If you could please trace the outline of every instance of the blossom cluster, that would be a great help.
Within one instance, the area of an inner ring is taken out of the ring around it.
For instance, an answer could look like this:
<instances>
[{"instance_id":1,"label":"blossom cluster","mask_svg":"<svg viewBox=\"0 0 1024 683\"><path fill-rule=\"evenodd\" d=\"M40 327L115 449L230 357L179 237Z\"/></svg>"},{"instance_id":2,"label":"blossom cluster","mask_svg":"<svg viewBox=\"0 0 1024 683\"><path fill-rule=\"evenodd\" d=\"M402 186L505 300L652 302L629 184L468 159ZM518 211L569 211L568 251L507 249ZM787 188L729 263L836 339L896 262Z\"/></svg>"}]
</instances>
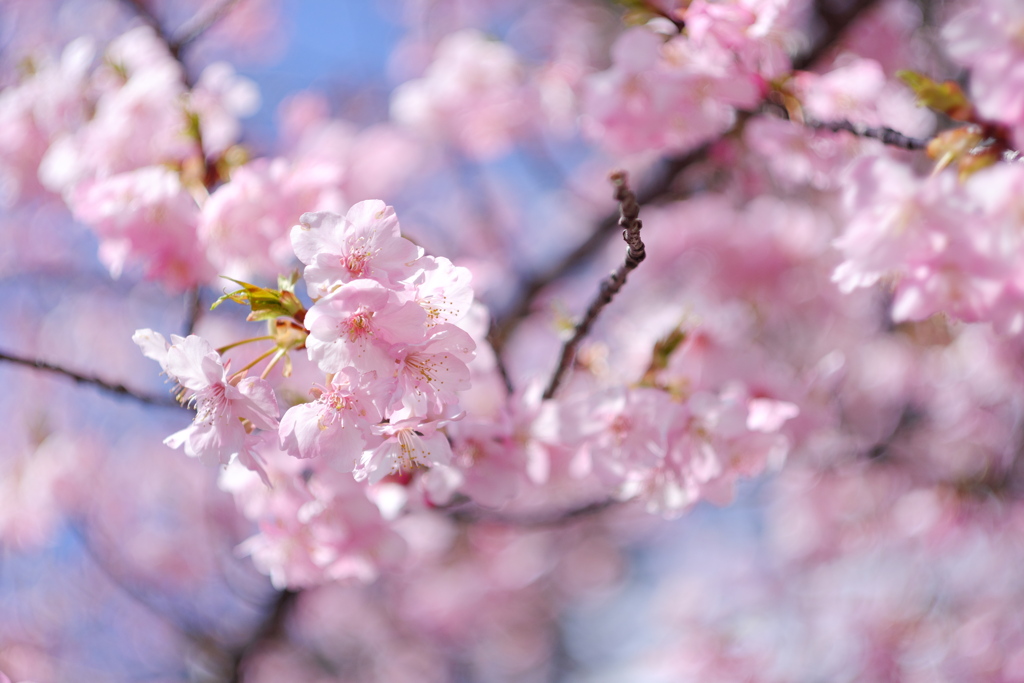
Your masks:
<instances>
[{"instance_id":1,"label":"blossom cluster","mask_svg":"<svg viewBox=\"0 0 1024 683\"><path fill-rule=\"evenodd\" d=\"M305 284L316 300L306 315L308 357L331 379L315 390L315 401L290 408L281 421L281 445L294 457L307 458L329 453L343 469L353 465L357 479L374 482L405 469L449 463L450 449L442 430L447 423L463 416L457 392L469 388L469 369L476 343L459 324L469 311L473 298L468 272L444 258L424 255L422 249L402 237L394 210L377 199L357 203L345 217L327 213L305 214L290 236L297 256L305 265Z\"/></svg>"},{"instance_id":2,"label":"blossom cluster","mask_svg":"<svg viewBox=\"0 0 1024 683\"><path fill-rule=\"evenodd\" d=\"M66 650L43 651L95 617L91 600L68 625L39 606L40 594L67 583L107 606L134 599L119 625L160 643L176 678L182 654L246 680L542 680L607 676L624 680L1021 680L1024 668L1019 539L1024 501L1024 289L1021 8L1011 0L851 3L769 0L471 2L400 0L406 27L386 67L396 86L344 97L297 91L279 104L275 141L241 127L260 99L254 84L200 50L222 51L217 12L275 25L267 1L0 1L10 15L93 6L124 22L45 41L14 66L29 31L6 32L0 64L0 288L8 300L0 342L0 373L15 389L0 396L12 433L0 461L0 545L14 549L0 581L0 680L88 680L106 648L79 670L62 668ZM617 207L645 244L643 261L601 280L624 256L605 182L609 169L626 168L641 201ZM77 553L75 577L18 584L18 566L40 569L35 553ZM176 400L158 394L149 358L159 364ZM177 34L160 28L201 7L199 18ZM220 274L235 284L208 312ZM579 619L581 603L609 619ZM620 601L644 619L621 619Z\"/></svg>"}]
</instances>

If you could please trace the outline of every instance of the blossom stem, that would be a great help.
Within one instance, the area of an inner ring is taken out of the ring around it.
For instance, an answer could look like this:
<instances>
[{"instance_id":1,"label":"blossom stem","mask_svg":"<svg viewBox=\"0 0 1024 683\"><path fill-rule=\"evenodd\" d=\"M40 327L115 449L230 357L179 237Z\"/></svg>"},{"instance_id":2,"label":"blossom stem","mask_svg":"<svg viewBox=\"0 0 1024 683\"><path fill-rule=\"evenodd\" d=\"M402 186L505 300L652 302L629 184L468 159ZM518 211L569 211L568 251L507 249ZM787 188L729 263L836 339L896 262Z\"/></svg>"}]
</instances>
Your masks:
<instances>
[{"instance_id":1,"label":"blossom stem","mask_svg":"<svg viewBox=\"0 0 1024 683\"><path fill-rule=\"evenodd\" d=\"M271 355L280 351L279 347L273 347L260 355L241 369L231 375L229 379L229 383L233 383L238 379L239 379L250 369Z\"/></svg>"},{"instance_id":2,"label":"blossom stem","mask_svg":"<svg viewBox=\"0 0 1024 683\"><path fill-rule=\"evenodd\" d=\"M543 395L544 399L552 399L573 361L579 344L589 332L598 315L611 301L625 283L629 273L640 265L646 256L645 247L640 235L642 223L639 219L639 204L635 195L629 187L626 172L620 171L612 174L610 178L616 188L615 197L620 205L620 216L617 224L623 229L623 237L628 247L624 262L601 284L598 296L592 301L582 319L576 324L573 334L564 344L557 367Z\"/></svg>"},{"instance_id":3,"label":"blossom stem","mask_svg":"<svg viewBox=\"0 0 1024 683\"><path fill-rule=\"evenodd\" d=\"M618 505L625 502L610 498L595 501L573 508L547 513L517 516L501 514L477 507L446 510L448 517L459 523L468 524L482 523L521 528L548 528L559 527L580 519L601 513Z\"/></svg>"},{"instance_id":4,"label":"blossom stem","mask_svg":"<svg viewBox=\"0 0 1024 683\"><path fill-rule=\"evenodd\" d=\"M259 379L266 379L270 372L281 359L287 354L287 350L283 348L278 348L276 353L261 374Z\"/></svg>"},{"instance_id":5,"label":"blossom stem","mask_svg":"<svg viewBox=\"0 0 1024 683\"><path fill-rule=\"evenodd\" d=\"M276 338L272 335L267 335L265 336L251 338L239 341L217 348L216 350L220 355L231 349L239 346L254 342L272 340Z\"/></svg>"}]
</instances>

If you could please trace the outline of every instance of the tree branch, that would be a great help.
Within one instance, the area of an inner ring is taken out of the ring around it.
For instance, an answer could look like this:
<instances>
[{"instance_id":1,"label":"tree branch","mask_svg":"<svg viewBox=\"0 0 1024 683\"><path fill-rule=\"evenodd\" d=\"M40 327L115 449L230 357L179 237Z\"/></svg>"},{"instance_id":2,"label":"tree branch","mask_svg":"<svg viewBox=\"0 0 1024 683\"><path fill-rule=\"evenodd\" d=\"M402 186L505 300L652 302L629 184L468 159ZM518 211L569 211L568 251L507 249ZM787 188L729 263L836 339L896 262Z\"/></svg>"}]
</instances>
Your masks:
<instances>
[{"instance_id":1,"label":"tree branch","mask_svg":"<svg viewBox=\"0 0 1024 683\"><path fill-rule=\"evenodd\" d=\"M501 354L505 342L521 321L530 314L533 302L541 291L576 268L588 262L611 238L618 217L613 214L601 219L589 237L551 267L527 279L522 285L507 312L495 320L489 339L497 354ZM820 16L829 18L826 30L807 51L793 60L793 70L805 70L820 59L834 44L853 21L876 4L877 0L856 0L843 12L818 11ZM717 140L729 136L737 129L733 126L719 137L683 155L667 159L656 178L636 194L640 204L649 204L667 195L676 179L684 170L706 158L707 153Z\"/></svg>"},{"instance_id":2,"label":"tree branch","mask_svg":"<svg viewBox=\"0 0 1024 683\"><path fill-rule=\"evenodd\" d=\"M224 18L239 0L223 0L208 11L204 12L200 11L180 27L173 36L165 30L160 20L152 11L145 0L121 0L126 5L147 24L154 29L167 46L174 59L184 66L183 59L183 53L190 45ZM189 87L193 85L186 74L186 83Z\"/></svg>"},{"instance_id":3,"label":"tree branch","mask_svg":"<svg viewBox=\"0 0 1024 683\"><path fill-rule=\"evenodd\" d=\"M183 336L188 336L193 334L198 320L202 312L201 299L201 290L199 286L195 286L187 292L185 304L185 317L184 332Z\"/></svg>"},{"instance_id":4,"label":"tree branch","mask_svg":"<svg viewBox=\"0 0 1024 683\"><path fill-rule=\"evenodd\" d=\"M223 0L207 12L198 13L176 31L176 37L169 44L174 52L181 52L224 18L239 0Z\"/></svg>"},{"instance_id":5,"label":"tree branch","mask_svg":"<svg viewBox=\"0 0 1024 683\"><path fill-rule=\"evenodd\" d=\"M827 7L823 0L817 0L814 4L817 14L826 22L825 30L806 52L794 59L792 64L793 70L808 70L831 49L852 22L876 4L878 0L855 0L842 11L834 11Z\"/></svg>"},{"instance_id":6,"label":"tree branch","mask_svg":"<svg viewBox=\"0 0 1024 683\"><path fill-rule=\"evenodd\" d=\"M818 130L828 130L833 132L846 131L860 137L875 139L880 141L887 145L906 150L922 150L927 147L929 140L910 137L887 127L871 127L853 123L845 120L839 121L825 122L810 120L805 120L803 126Z\"/></svg>"},{"instance_id":7,"label":"tree branch","mask_svg":"<svg viewBox=\"0 0 1024 683\"><path fill-rule=\"evenodd\" d=\"M227 674L227 680L231 683L241 683L247 658L253 653L257 653L283 635L286 621L301 592L299 591L281 590L269 606L264 618L253 633L249 640L234 650L230 656L230 668Z\"/></svg>"},{"instance_id":8,"label":"tree branch","mask_svg":"<svg viewBox=\"0 0 1024 683\"><path fill-rule=\"evenodd\" d=\"M4 351L0 351L0 360L35 369L55 373L69 378L80 384L91 385L111 393L127 397L141 403L163 407L185 408L170 397L164 398L149 396L128 388L121 384L110 383L95 377L87 376L41 360L21 357Z\"/></svg>"},{"instance_id":9,"label":"tree branch","mask_svg":"<svg viewBox=\"0 0 1024 683\"><path fill-rule=\"evenodd\" d=\"M488 523L521 528L534 528L557 527L575 520L602 512L622 502L614 499L605 499L586 504L578 507L546 514L519 516L513 516L494 513L478 508L448 510L447 514L452 520L465 524Z\"/></svg>"},{"instance_id":10,"label":"tree branch","mask_svg":"<svg viewBox=\"0 0 1024 683\"><path fill-rule=\"evenodd\" d=\"M149 598L145 591L138 588L97 550L89 530L89 523L84 519L78 519L71 526L72 534L77 538L85 554L101 574L114 586L140 606L174 630L184 639L194 646L207 645L211 638L194 624L185 623L187 620L178 615L169 614L165 609Z\"/></svg>"},{"instance_id":11,"label":"tree branch","mask_svg":"<svg viewBox=\"0 0 1024 683\"><path fill-rule=\"evenodd\" d=\"M177 37L172 37L164 28L160 20L152 11L144 0L121 0L124 4L131 8L145 23L151 26L167 47L174 60L178 62L181 67L185 86L190 89L195 86L183 57L184 50L204 33L226 16L238 0L222 0L209 11L197 13L176 32ZM214 167L208 163L200 129L197 125L195 132L196 136L197 157L200 163L200 178L207 191L212 190L218 180ZM196 324L202 312L201 305L201 296L199 287L195 287L186 294L185 336L193 333Z\"/></svg>"},{"instance_id":12,"label":"tree branch","mask_svg":"<svg viewBox=\"0 0 1024 683\"><path fill-rule=\"evenodd\" d=\"M637 267L646 258L645 247L640 236L642 223L639 219L639 206L635 194L630 190L625 172L612 173L611 180L616 185L615 198L620 202L620 216L617 223L623 230L623 238L628 246L624 262L601 284L599 293L575 327L573 335L563 345L561 355L555 371L543 395L543 399L552 399L574 359L578 345L589 332L598 315L611 301L624 285L629 273Z\"/></svg>"},{"instance_id":13,"label":"tree branch","mask_svg":"<svg viewBox=\"0 0 1024 683\"><path fill-rule=\"evenodd\" d=\"M594 257L615 234L619 216L617 212L600 219L590 236L551 267L527 279L520 288L516 297L505 314L496 318L489 338L496 353L500 354L505 343L518 324L530 314L533 302L538 294L548 286L584 264ZM657 176L636 193L638 203L647 204L667 196L676 178L686 169L704 159L712 144L708 143L681 156L670 158L663 162Z\"/></svg>"}]
</instances>

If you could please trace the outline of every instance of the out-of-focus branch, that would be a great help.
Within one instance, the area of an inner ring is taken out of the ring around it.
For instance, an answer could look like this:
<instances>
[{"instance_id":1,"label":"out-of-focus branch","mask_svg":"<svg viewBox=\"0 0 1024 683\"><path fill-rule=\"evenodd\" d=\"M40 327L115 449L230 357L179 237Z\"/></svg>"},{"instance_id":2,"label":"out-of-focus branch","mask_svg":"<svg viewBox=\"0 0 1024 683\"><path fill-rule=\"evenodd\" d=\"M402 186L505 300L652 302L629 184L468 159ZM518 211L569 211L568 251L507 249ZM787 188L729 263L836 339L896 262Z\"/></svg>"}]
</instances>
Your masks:
<instances>
[{"instance_id":1,"label":"out-of-focus branch","mask_svg":"<svg viewBox=\"0 0 1024 683\"><path fill-rule=\"evenodd\" d=\"M823 20L825 27L823 32L807 51L795 58L792 65L794 70L805 70L811 67L831 49L850 25L865 12L877 4L878 0L852 0L847 7L840 10L831 9L827 0L816 0L814 6L817 14Z\"/></svg>"},{"instance_id":2,"label":"out-of-focus branch","mask_svg":"<svg viewBox=\"0 0 1024 683\"><path fill-rule=\"evenodd\" d=\"M200 11L189 20L172 36L163 26L161 22L144 0L121 0L128 6L147 24L151 26L167 47L171 55L181 66L185 86L191 89L195 85L184 62L183 55L185 49L227 15L238 0L222 0L207 11ZM212 166L208 164L199 125L193 131L196 136L197 158L200 164L199 177L208 192L216 184L217 179ZM200 289L195 286L186 296L185 336L192 334L202 311Z\"/></svg>"},{"instance_id":3,"label":"out-of-focus branch","mask_svg":"<svg viewBox=\"0 0 1024 683\"><path fill-rule=\"evenodd\" d=\"M174 616L151 600L146 593L138 588L99 551L94 546L94 542L88 530L88 521L79 520L71 526L73 534L78 538L85 553L99 572L125 595L169 627L173 628L180 636L194 646L208 646L210 638L194 625L182 623L185 621Z\"/></svg>"},{"instance_id":4,"label":"out-of-focus branch","mask_svg":"<svg viewBox=\"0 0 1024 683\"><path fill-rule=\"evenodd\" d=\"M232 651L230 658L230 666L225 679L231 683L240 683L244 678L244 672L247 658L252 654L257 653L281 638L285 635L285 624L290 613L300 594L300 591L284 590L278 593L275 598L269 605L264 618L247 641Z\"/></svg>"},{"instance_id":5,"label":"out-of-focus branch","mask_svg":"<svg viewBox=\"0 0 1024 683\"><path fill-rule=\"evenodd\" d=\"M153 28L160 37L164 40L176 61L180 61L180 56L178 50L173 46L173 42L170 37L165 31L159 19L152 11L145 0L122 0L132 11L148 25Z\"/></svg>"},{"instance_id":6,"label":"out-of-focus branch","mask_svg":"<svg viewBox=\"0 0 1024 683\"><path fill-rule=\"evenodd\" d=\"M571 366L579 344L589 332L598 315L611 301L624 285L629 273L638 267L646 256L645 247L640 236L642 223L639 219L639 204L635 195L629 187L627 175L623 172L616 172L610 177L616 188L615 197L620 205L620 216L617 223L623 230L623 238L628 246L624 262L605 280L601 283L599 294L591 303L581 320L576 324L572 336L565 342L555 371L543 395L544 399L552 399L565 375Z\"/></svg>"},{"instance_id":7,"label":"out-of-focus branch","mask_svg":"<svg viewBox=\"0 0 1024 683\"><path fill-rule=\"evenodd\" d=\"M604 511L622 502L612 499L604 499L566 510L561 510L547 513L527 515L516 515L502 514L473 506L460 509L447 510L447 515L456 522L467 524L487 523L519 528L536 528L557 527Z\"/></svg>"},{"instance_id":8,"label":"out-of-focus branch","mask_svg":"<svg viewBox=\"0 0 1024 683\"><path fill-rule=\"evenodd\" d=\"M225 17L239 0L222 0L207 11L200 11L180 27L173 35L164 28L160 20L153 12L145 0L122 0L137 16L154 29L165 43L176 61L182 62L184 50Z\"/></svg>"},{"instance_id":9,"label":"out-of-focus branch","mask_svg":"<svg viewBox=\"0 0 1024 683\"><path fill-rule=\"evenodd\" d=\"M128 388L121 384L111 383L101 379L81 374L60 366L36 359L22 357L0 350L0 360L35 369L55 373L69 378L80 384L84 384L94 386L110 393L121 395L141 403L164 407L184 408L183 406L175 401L170 396L165 398L149 396Z\"/></svg>"},{"instance_id":10,"label":"out-of-focus branch","mask_svg":"<svg viewBox=\"0 0 1024 683\"><path fill-rule=\"evenodd\" d=\"M173 40L168 44L173 46L171 51L181 52L225 17L239 0L222 0L207 11L198 13L178 29Z\"/></svg>"},{"instance_id":11,"label":"out-of-focus branch","mask_svg":"<svg viewBox=\"0 0 1024 683\"><path fill-rule=\"evenodd\" d=\"M185 320L183 336L188 336L194 333L195 327L202 310L201 301L201 288L197 286L189 290L186 296L185 307Z\"/></svg>"},{"instance_id":12,"label":"out-of-focus branch","mask_svg":"<svg viewBox=\"0 0 1024 683\"><path fill-rule=\"evenodd\" d=\"M841 121L823 122L808 120L802 124L813 129L834 131L832 132L845 131L861 137L875 139L880 141L887 145L906 150L922 150L926 148L929 140L910 137L886 127L871 127L853 123L845 120Z\"/></svg>"},{"instance_id":13,"label":"out-of-focus branch","mask_svg":"<svg viewBox=\"0 0 1024 683\"><path fill-rule=\"evenodd\" d=\"M505 314L495 320L489 338L499 356L511 332L530 314L535 299L544 289L578 267L588 262L604 246L614 233L617 217L614 213L600 220L589 237L551 267L525 280ZM820 59L838 40L849 26L866 11L875 5L878 0L853 0L848 7L840 11L828 10L824 0L818 0L815 5L818 14L826 24L825 30L806 52L794 59L792 67L796 70L807 69ZM638 203L645 205L666 197L680 173L706 158L707 153L717 140L707 143L683 155L666 160L656 178L637 192ZM735 125L721 135L719 139L732 135L746 118L739 116Z\"/></svg>"}]
</instances>

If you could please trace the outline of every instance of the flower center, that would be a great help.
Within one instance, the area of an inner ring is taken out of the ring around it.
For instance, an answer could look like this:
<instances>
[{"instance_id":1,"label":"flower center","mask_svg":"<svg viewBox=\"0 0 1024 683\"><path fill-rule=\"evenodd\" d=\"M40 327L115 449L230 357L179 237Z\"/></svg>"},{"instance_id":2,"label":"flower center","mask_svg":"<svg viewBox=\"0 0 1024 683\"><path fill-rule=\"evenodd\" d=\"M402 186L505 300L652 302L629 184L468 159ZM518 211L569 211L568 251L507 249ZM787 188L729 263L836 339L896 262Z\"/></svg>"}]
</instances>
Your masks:
<instances>
[{"instance_id":1,"label":"flower center","mask_svg":"<svg viewBox=\"0 0 1024 683\"><path fill-rule=\"evenodd\" d=\"M353 250L342 260L342 264L348 271L353 278L359 278L364 277L367 267L367 263L369 259L369 255L366 251L360 250Z\"/></svg>"},{"instance_id":2,"label":"flower center","mask_svg":"<svg viewBox=\"0 0 1024 683\"><path fill-rule=\"evenodd\" d=\"M374 314L373 311L368 310L364 307L350 317L343 327L347 330L349 341L354 342L363 338L373 336L373 330L371 324L371 320Z\"/></svg>"}]
</instances>

